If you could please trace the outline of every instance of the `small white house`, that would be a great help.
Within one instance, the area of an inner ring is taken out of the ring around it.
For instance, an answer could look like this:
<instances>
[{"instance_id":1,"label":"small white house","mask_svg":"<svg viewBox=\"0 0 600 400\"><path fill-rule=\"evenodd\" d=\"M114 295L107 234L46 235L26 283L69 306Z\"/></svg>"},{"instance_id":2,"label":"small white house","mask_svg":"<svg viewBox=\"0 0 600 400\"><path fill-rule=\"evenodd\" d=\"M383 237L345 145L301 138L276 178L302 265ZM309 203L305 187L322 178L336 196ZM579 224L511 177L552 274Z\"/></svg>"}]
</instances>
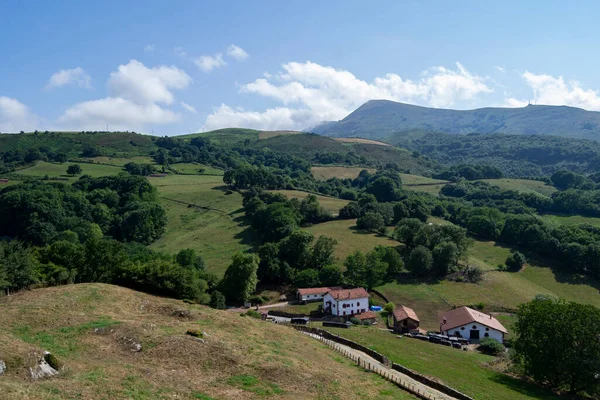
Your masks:
<instances>
[{"instance_id":1,"label":"small white house","mask_svg":"<svg viewBox=\"0 0 600 400\"><path fill-rule=\"evenodd\" d=\"M503 344L504 336L507 332L506 328L495 318L489 315L467 307L461 307L444 313L440 318L440 330L442 334L450 336L460 337L468 339L473 343L478 343L481 339L489 337L494 339Z\"/></svg>"},{"instance_id":2,"label":"small white house","mask_svg":"<svg viewBox=\"0 0 600 400\"><path fill-rule=\"evenodd\" d=\"M356 288L352 289L344 289L332 290L325 294L323 301L323 305L324 311L336 316L350 316L368 311L369 307L368 301L370 296L364 288Z\"/></svg>"},{"instance_id":3,"label":"small white house","mask_svg":"<svg viewBox=\"0 0 600 400\"><path fill-rule=\"evenodd\" d=\"M302 303L322 300L326 293L330 291L335 290L341 289L341 287L321 287L317 288L301 288L297 290L297 297L298 301Z\"/></svg>"}]
</instances>

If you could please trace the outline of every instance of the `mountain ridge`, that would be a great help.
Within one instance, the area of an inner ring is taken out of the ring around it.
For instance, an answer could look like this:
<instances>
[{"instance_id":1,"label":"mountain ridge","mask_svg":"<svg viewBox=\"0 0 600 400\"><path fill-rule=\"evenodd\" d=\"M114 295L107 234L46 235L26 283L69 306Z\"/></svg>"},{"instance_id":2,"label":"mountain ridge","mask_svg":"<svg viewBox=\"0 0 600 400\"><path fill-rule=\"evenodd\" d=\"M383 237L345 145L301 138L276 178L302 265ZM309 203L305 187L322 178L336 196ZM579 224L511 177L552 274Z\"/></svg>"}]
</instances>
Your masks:
<instances>
[{"instance_id":1,"label":"mountain ridge","mask_svg":"<svg viewBox=\"0 0 600 400\"><path fill-rule=\"evenodd\" d=\"M314 133L335 137L361 137L371 139L383 139L397 132L418 129L426 131L456 134L481 133L500 133L524 135L546 135L599 140L600 136L600 112L591 111L569 106L529 105L525 107L517 108L488 107L469 110L438 109L384 100L369 100L343 119L336 122L324 122L311 129Z\"/></svg>"}]
</instances>

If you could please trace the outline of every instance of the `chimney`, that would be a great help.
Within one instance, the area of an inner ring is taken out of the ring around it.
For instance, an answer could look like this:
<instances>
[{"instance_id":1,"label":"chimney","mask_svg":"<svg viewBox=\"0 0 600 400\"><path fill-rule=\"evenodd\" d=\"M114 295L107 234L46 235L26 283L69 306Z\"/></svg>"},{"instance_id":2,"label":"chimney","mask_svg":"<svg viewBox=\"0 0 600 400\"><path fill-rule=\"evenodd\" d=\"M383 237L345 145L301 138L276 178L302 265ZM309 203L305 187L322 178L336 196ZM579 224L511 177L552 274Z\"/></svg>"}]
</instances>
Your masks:
<instances>
[{"instance_id":1,"label":"chimney","mask_svg":"<svg viewBox=\"0 0 600 400\"><path fill-rule=\"evenodd\" d=\"M444 316L442 324L445 325L447 322L447 320Z\"/></svg>"}]
</instances>

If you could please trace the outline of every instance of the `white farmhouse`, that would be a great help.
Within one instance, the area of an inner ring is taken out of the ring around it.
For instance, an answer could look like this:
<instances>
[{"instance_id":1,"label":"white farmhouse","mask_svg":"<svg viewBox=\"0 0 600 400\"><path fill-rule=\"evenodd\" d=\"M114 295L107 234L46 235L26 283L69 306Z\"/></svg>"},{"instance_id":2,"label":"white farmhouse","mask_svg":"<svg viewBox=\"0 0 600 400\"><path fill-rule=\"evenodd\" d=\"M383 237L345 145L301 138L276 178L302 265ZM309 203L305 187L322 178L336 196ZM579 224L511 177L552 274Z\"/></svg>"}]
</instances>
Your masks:
<instances>
[{"instance_id":1,"label":"white farmhouse","mask_svg":"<svg viewBox=\"0 0 600 400\"><path fill-rule=\"evenodd\" d=\"M325 312L328 312L336 316L350 316L368 311L369 307L368 301L370 296L364 288L356 288L352 289L339 289L330 291L323 297L323 307Z\"/></svg>"},{"instance_id":2,"label":"white farmhouse","mask_svg":"<svg viewBox=\"0 0 600 400\"><path fill-rule=\"evenodd\" d=\"M507 332L506 328L495 318L489 315L467 307L461 307L444 313L440 318L440 329L441 333L450 336L462 337L468 339L473 343L478 343L481 339L489 337L503 343L504 336Z\"/></svg>"},{"instance_id":3,"label":"white farmhouse","mask_svg":"<svg viewBox=\"0 0 600 400\"><path fill-rule=\"evenodd\" d=\"M300 303L302 303L314 301L318 301L322 300L326 293L333 290L338 290L342 287L319 287L317 288L301 288L297 290L297 298Z\"/></svg>"}]
</instances>

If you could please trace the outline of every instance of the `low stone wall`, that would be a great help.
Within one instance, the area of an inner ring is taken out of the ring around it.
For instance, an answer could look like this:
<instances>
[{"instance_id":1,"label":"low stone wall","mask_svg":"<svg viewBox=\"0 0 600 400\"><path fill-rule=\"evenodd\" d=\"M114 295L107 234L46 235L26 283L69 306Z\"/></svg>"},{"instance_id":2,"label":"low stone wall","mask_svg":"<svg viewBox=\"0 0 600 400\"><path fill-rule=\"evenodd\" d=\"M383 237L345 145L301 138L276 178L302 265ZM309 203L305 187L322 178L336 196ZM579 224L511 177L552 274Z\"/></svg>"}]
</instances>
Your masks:
<instances>
[{"instance_id":1,"label":"low stone wall","mask_svg":"<svg viewBox=\"0 0 600 400\"><path fill-rule=\"evenodd\" d=\"M347 346L367 354L381 363L390 366L395 370L408 376L423 384L428 386L452 397L462 400L474 400L474 399L442 383L436 381L426 376L416 372L399 364L391 363L389 359L381 354L365 346L318 328L303 326L292 326L297 330L318 335L322 337Z\"/></svg>"}]
</instances>

